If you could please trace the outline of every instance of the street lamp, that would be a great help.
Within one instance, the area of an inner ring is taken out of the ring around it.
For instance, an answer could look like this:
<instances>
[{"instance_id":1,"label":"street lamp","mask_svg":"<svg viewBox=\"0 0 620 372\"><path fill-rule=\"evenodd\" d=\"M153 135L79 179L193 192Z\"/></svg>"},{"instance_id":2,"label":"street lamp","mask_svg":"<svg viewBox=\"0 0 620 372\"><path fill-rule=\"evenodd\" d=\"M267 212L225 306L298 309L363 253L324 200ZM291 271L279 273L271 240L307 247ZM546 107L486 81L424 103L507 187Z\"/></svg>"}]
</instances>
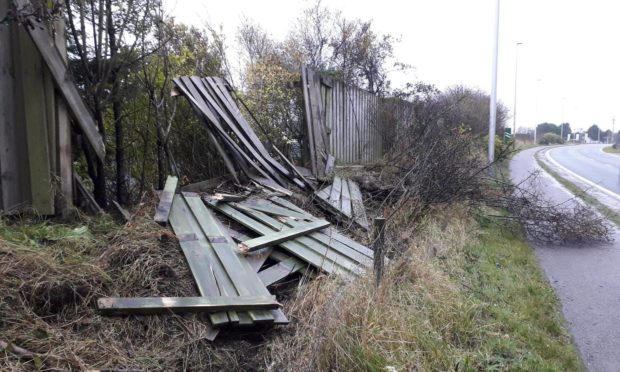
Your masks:
<instances>
[{"instance_id":1,"label":"street lamp","mask_svg":"<svg viewBox=\"0 0 620 372\"><path fill-rule=\"evenodd\" d=\"M517 106L517 88L518 78L517 80L518 74L518 62L519 50L519 46L523 44L522 42L517 42L516 44L515 71L514 95L513 114L513 134L512 132L513 140L513 144L517 143L516 142L516 126Z\"/></svg>"},{"instance_id":2,"label":"street lamp","mask_svg":"<svg viewBox=\"0 0 620 372\"><path fill-rule=\"evenodd\" d=\"M500 0L496 0L495 30L494 37L492 71L492 79L490 103L489 135L488 152L489 164L494 163L495 139L496 118L497 100L497 78L498 56L499 28ZM490 171L493 172L493 171L490 167Z\"/></svg>"}]
</instances>

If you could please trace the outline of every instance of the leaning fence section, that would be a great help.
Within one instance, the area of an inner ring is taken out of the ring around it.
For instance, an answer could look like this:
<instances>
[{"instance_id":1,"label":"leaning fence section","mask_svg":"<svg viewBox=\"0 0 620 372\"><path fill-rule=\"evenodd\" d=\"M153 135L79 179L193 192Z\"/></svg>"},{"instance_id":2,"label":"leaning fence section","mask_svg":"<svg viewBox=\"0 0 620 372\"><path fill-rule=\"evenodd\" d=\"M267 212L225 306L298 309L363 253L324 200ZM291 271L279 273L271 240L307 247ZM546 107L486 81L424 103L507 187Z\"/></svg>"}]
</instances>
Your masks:
<instances>
[{"instance_id":1,"label":"leaning fence section","mask_svg":"<svg viewBox=\"0 0 620 372\"><path fill-rule=\"evenodd\" d=\"M383 153L381 127L379 120L379 99L377 95L356 87L349 86L340 81L329 81L331 87L324 85L323 92L325 104L325 122L328 130L330 149L338 164L364 164L381 158Z\"/></svg>"}]
</instances>

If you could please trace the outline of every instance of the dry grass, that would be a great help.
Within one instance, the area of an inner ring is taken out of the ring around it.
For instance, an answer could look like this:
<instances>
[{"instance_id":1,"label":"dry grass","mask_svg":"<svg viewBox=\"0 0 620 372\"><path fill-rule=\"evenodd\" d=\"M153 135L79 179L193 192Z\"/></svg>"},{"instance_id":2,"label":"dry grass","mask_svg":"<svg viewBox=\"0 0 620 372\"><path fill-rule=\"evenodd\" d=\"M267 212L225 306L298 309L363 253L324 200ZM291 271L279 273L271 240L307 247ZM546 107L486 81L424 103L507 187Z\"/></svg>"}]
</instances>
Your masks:
<instances>
[{"instance_id":1,"label":"dry grass","mask_svg":"<svg viewBox=\"0 0 620 372\"><path fill-rule=\"evenodd\" d=\"M93 301L97 296L182 296L197 294L178 244L169 231L151 222L152 205L140 208L130 224L122 227L104 219L83 218L70 226L36 220L0 221L0 348L0 371L97 369L273 371L342 370L383 370L390 365L399 370L535 369L572 370L581 368L557 310L557 303L549 286L544 281L529 248L521 239L476 222L467 208L436 209L414 229L404 208L393 221L388 232L392 262L380 288L375 289L371 276L346 284L325 276L300 283L285 302L285 312L293 322L287 327L264 330L234 330L220 335L214 344L205 339L208 322L197 315L102 317L96 313Z\"/></svg>"},{"instance_id":2,"label":"dry grass","mask_svg":"<svg viewBox=\"0 0 620 372\"><path fill-rule=\"evenodd\" d=\"M425 219L422 226L415 230L399 228L391 230L391 241L404 241L409 249L399 258L393 259L388 274L377 290L370 276L344 286L327 277L306 284L300 288L289 312L294 321L287 334L277 337L269 347L271 371L297 371L314 370L329 371L388 370L393 367L397 370L499 370L512 369L579 370L581 365L563 325L553 293L541 274L531 251L526 244L503 232L490 243L483 238L490 228L481 226L463 209L453 209L447 213L433 213L435 217ZM519 295L528 307L519 307L514 302ZM498 286L504 286L505 292L498 292ZM504 258L500 265L496 254Z\"/></svg>"},{"instance_id":3,"label":"dry grass","mask_svg":"<svg viewBox=\"0 0 620 372\"><path fill-rule=\"evenodd\" d=\"M96 313L94 302L98 296L189 296L198 294L177 242L167 230L152 222L152 206L143 206L129 225L119 226L106 219L83 218L71 226L31 219L16 221L0 220L0 307L0 343L5 342L9 347L0 347L0 370L16 371L46 369L75 370L115 368L149 370L200 370L208 366L217 369L245 370L254 363L247 350L252 347L251 343L223 337L215 345L205 339L209 322L198 315L103 317ZM23 348L28 354L18 353Z\"/></svg>"}]
</instances>

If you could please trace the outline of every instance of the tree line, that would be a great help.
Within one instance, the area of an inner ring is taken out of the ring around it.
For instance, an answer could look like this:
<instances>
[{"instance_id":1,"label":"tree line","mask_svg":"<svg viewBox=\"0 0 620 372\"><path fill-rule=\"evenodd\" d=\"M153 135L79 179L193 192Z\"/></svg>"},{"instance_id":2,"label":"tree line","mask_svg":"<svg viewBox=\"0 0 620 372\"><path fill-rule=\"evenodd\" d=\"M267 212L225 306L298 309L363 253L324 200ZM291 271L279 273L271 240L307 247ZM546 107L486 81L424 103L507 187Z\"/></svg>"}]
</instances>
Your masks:
<instances>
[{"instance_id":1,"label":"tree line","mask_svg":"<svg viewBox=\"0 0 620 372\"><path fill-rule=\"evenodd\" d=\"M250 19L240 21L234 40L227 40L220 30L209 25L200 28L179 23L165 12L162 0L55 0L41 3L42 8L63 9L53 13L64 19L70 70L92 113L108 149L105 161L99 161L78 131L74 138L75 171L89 176L97 202L104 208L112 198L124 205L137 201L146 191L162 188L167 174L179 171L185 182L200 181L212 175L211 170L217 166L207 134L191 107L184 100L171 96L174 77L190 75L225 77L236 89L246 108L254 115L257 135L283 149L292 143L303 144L303 98L299 89L300 67L305 64L329 76L362 88L381 96L408 100L415 106L415 121L440 120L443 126L483 135L488 125L488 95L480 90L462 86L455 86L441 91L431 84L415 81L401 89L393 89L389 77L390 70L408 70L410 66L399 61L394 54L394 47L400 40L395 36L378 32L370 21L350 18L317 2L302 10L283 41L272 38L261 25ZM498 128L502 128L508 116L508 110L501 104L498 111ZM231 43L237 46L239 64L233 67L230 62Z\"/></svg>"}]
</instances>

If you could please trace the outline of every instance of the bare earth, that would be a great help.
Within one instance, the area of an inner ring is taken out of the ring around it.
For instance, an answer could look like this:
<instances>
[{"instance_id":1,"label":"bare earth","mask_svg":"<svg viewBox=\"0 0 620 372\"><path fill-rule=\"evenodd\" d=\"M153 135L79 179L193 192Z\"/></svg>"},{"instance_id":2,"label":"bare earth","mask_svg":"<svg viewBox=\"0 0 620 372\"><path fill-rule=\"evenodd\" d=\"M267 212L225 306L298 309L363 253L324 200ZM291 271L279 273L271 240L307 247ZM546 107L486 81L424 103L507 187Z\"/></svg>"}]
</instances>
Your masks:
<instances>
[{"instance_id":1,"label":"bare earth","mask_svg":"<svg viewBox=\"0 0 620 372\"><path fill-rule=\"evenodd\" d=\"M586 367L591 371L620 371L620 231L616 230L613 243L584 246L548 246L532 245L548 279L554 288L562 304L563 312ZM539 168L534 159L534 153L541 148L535 148L519 152L510 163L511 178L515 184L527 177L529 173ZM571 198L571 194L545 172L538 187L551 199L560 202Z\"/></svg>"}]
</instances>

